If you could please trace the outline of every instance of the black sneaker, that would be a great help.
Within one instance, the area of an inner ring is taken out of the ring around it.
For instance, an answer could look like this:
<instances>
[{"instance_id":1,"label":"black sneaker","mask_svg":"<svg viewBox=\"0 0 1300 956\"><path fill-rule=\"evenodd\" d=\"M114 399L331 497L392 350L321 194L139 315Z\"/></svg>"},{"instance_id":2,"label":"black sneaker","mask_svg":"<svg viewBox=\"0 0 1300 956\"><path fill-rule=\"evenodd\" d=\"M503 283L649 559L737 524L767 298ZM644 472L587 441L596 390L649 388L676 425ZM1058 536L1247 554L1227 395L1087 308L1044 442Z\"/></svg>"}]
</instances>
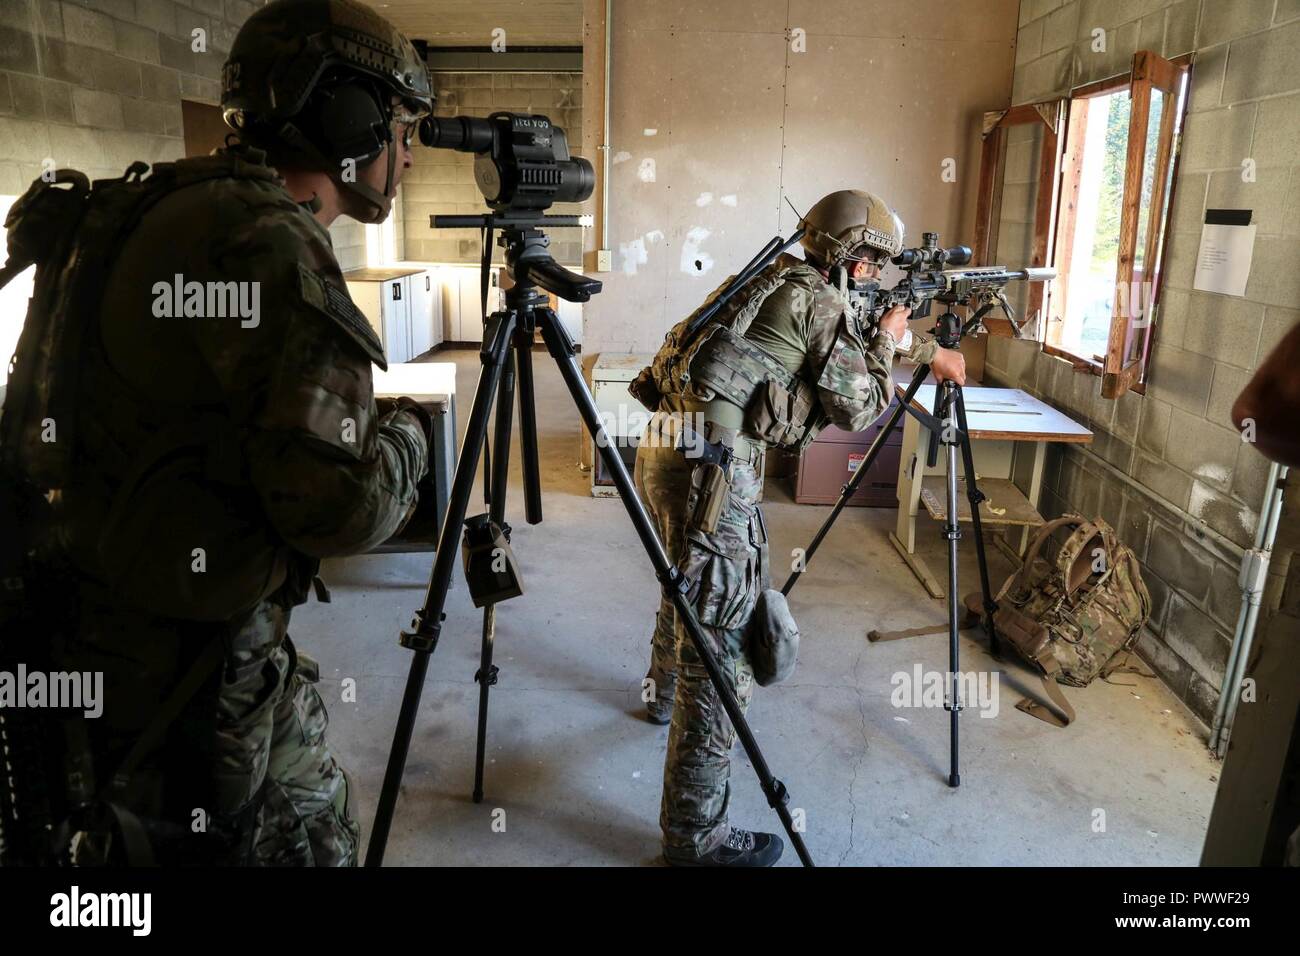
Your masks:
<instances>
[{"instance_id":1,"label":"black sneaker","mask_svg":"<svg viewBox=\"0 0 1300 956\"><path fill-rule=\"evenodd\" d=\"M666 850L663 858L671 866L725 867L766 867L774 865L781 857L784 847L783 841L775 834L749 831L731 826L728 836L718 848L706 855L695 857L671 857Z\"/></svg>"}]
</instances>

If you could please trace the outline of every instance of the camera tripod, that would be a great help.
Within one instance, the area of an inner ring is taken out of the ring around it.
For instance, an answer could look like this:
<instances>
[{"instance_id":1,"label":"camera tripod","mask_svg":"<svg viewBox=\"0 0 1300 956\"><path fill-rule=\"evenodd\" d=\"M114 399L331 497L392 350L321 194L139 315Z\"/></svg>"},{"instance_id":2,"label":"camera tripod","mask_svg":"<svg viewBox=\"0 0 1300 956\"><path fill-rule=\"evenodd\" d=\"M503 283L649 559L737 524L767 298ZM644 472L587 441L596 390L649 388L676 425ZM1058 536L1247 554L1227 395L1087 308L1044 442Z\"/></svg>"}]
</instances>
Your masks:
<instances>
[{"instance_id":1,"label":"camera tripod","mask_svg":"<svg viewBox=\"0 0 1300 956\"><path fill-rule=\"evenodd\" d=\"M927 466L936 465L939 445L944 446L946 462L946 517L941 533L948 543L948 584L949 690L944 706L950 713L950 760L949 787L959 787L959 713L963 708L960 693L958 632L960 620L958 589L958 542L962 536L958 519L957 456L960 451L963 466L981 582L985 628L994 658L1000 654L1000 644L993 621L998 607L991 594L979 505L987 497L978 489L962 389L957 383L945 379L936 391L932 415L912 407L913 399L930 370L930 365L921 365L848 483L827 518L805 550L804 559L782 586L782 593L788 595L806 569L807 565L834 523L867 474L889 435L906 411L930 432ZM976 328L987 309L981 308L964 324L950 310L939 316L934 332L940 348L959 349L961 338ZM935 628L920 628L883 637L874 632L871 640L887 640L937 632Z\"/></svg>"},{"instance_id":2,"label":"camera tripod","mask_svg":"<svg viewBox=\"0 0 1300 956\"><path fill-rule=\"evenodd\" d=\"M525 513L529 525L542 522L531 352L535 330L540 330L546 345L613 481L658 579L673 602L751 762L770 806L776 811L800 860L806 867L814 864L790 814L787 788L772 775L687 598L688 582L667 556L615 446L602 425L596 404L584 381L573 342L538 287L570 301L586 301L601 290L601 282L565 270L550 257L543 225L578 225L577 216L434 216L434 226L483 228L485 277L493 228L502 227L500 239L514 284L505 294L505 308L489 317L480 356L482 366L437 546L435 561L423 606L416 613L410 630L401 632L400 641L413 655L365 862L366 867L381 865L429 662L439 640L447 591L480 457L486 445L488 420L495 395L497 418L485 484L490 510L488 519L499 525L504 515L513 403L518 395ZM485 610L479 683L480 700L474 800L481 801L488 690L498 674L491 661L495 611L490 600Z\"/></svg>"}]
</instances>

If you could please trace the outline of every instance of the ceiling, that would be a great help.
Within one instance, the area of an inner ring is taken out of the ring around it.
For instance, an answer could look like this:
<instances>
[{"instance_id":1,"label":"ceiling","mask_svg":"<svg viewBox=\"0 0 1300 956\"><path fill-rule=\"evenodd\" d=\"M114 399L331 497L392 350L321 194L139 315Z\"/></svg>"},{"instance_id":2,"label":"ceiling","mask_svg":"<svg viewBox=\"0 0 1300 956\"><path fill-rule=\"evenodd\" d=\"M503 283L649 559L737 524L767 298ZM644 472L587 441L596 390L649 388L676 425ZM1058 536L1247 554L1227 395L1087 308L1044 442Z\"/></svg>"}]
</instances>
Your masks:
<instances>
[{"instance_id":1,"label":"ceiling","mask_svg":"<svg viewBox=\"0 0 1300 956\"><path fill-rule=\"evenodd\" d=\"M504 28L507 51L513 47L548 46L581 47L583 25L582 0L364 0L392 22L412 40L426 40L430 46L491 47L493 40L493 29Z\"/></svg>"}]
</instances>

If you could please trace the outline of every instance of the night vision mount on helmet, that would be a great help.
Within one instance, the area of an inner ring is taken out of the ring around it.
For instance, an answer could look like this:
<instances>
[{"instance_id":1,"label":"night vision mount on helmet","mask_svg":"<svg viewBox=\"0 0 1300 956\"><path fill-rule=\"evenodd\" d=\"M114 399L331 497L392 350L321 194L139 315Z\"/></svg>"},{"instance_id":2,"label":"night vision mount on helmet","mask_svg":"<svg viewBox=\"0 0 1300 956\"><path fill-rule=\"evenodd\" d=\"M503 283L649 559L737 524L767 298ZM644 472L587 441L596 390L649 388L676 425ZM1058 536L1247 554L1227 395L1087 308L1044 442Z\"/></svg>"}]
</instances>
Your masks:
<instances>
[{"instance_id":1,"label":"night vision mount on helmet","mask_svg":"<svg viewBox=\"0 0 1300 956\"><path fill-rule=\"evenodd\" d=\"M396 150L387 150L387 178L383 194L357 179L354 171L376 160L394 140L394 121L415 125L432 111L434 98L428 67L414 45L388 21L356 0L274 0L250 16L239 31L223 69L222 109L226 123L250 144L267 150L280 162L287 156L309 167L329 173L341 187L360 196L370 207L370 222L383 221L391 208Z\"/></svg>"}]
</instances>

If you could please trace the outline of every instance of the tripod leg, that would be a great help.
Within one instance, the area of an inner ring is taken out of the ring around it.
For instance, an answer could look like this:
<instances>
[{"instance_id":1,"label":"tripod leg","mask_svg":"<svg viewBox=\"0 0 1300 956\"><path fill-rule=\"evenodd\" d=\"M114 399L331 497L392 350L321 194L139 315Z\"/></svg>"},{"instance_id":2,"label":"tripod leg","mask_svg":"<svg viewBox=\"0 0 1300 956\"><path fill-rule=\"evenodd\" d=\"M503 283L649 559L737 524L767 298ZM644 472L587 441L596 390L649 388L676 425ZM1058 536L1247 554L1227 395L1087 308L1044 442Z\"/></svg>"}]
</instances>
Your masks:
<instances>
[{"instance_id":1,"label":"tripod leg","mask_svg":"<svg viewBox=\"0 0 1300 956\"><path fill-rule=\"evenodd\" d=\"M928 436L927 455L927 467L932 468L937 464L938 449L941 442L940 436L932 430ZM935 394L934 405L932 411L933 417L937 419L943 417L942 413L946 393L943 388L937 388Z\"/></svg>"},{"instance_id":2,"label":"tripod leg","mask_svg":"<svg viewBox=\"0 0 1300 956\"><path fill-rule=\"evenodd\" d=\"M945 446L947 471L946 482L947 498L946 503L947 519L943 530L948 542L949 576L948 587L950 687L947 705L950 712L950 770L949 785L954 788L960 785L958 756L959 734L958 721L961 708L958 633L959 612L958 577L958 542L961 536L957 510L957 436L953 434L956 411L954 403L956 384L946 380L942 387L944 419L942 442Z\"/></svg>"},{"instance_id":3,"label":"tripod leg","mask_svg":"<svg viewBox=\"0 0 1300 956\"><path fill-rule=\"evenodd\" d=\"M499 384L496 402L496 417L490 461L495 464L488 469L490 518L500 526L504 520L516 378L514 354L507 352ZM497 683L498 669L492 662L495 632L495 605L488 605L484 610L481 644L480 666L474 677L480 688L476 748L475 779L472 797L475 803L482 802L488 708L490 688Z\"/></svg>"},{"instance_id":4,"label":"tripod leg","mask_svg":"<svg viewBox=\"0 0 1300 956\"><path fill-rule=\"evenodd\" d=\"M1000 658L1000 641L993 621L998 606L992 595L982 529L982 522L978 505L986 497L978 490L962 390L960 386L954 386L957 423L961 431L961 449L966 478L967 493L972 515L972 524L981 583L984 613L984 624L989 640L990 653L996 658Z\"/></svg>"},{"instance_id":5,"label":"tripod leg","mask_svg":"<svg viewBox=\"0 0 1300 956\"><path fill-rule=\"evenodd\" d=\"M519 408L521 452L526 522L536 524L543 520L538 458L538 446L535 411L532 357L532 334L521 330L516 336L516 349L518 364Z\"/></svg>"},{"instance_id":6,"label":"tripod leg","mask_svg":"<svg viewBox=\"0 0 1300 956\"><path fill-rule=\"evenodd\" d=\"M820 544L871 468L887 437L895 428L929 371L929 365L921 365L917 370L905 393L872 444L852 480L845 485L833 509L804 552L799 567L794 569L782 588L782 593L788 596L793 587L804 572Z\"/></svg>"},{"instance_id":7,"label":"tripod leg","mask_svg":"<svg viewBox=\"0 0 1300 956\"><path fill-rule=\"evenodd\" d=\"M800 860L806 866L814 865L800 833L796 829L788 807L789 796L783 784L772 775L734 695L721 673L716 660L682 588L683 579L679 571L669 560L627 472L626 467L604 428L597 408L576 361L572 342L551 310L537 310L537 318L550 353L555 360L578 410L619 492L621 500L654 567L657 577L671 596L680 619L684 625L754 768L769 803L777 813Z\"/></svg>"},{"instance_id":8,"label":"tripod leg","mask_svg":"<svg viewBox=\"0 0 1300 956\"><path fill-rule=\"evenodd\" d=\"M403 632L400 639L403 646L414 651L365 860L366 867L381 866L430 658L438 642L447 592L458 551L458 544L486 436L487 424L517 317L512 312L499 312L494 315L480 358L483 365L470 412L466 435L457 465L447 509L439 534L435 562L423 607L417 613L410 632Z\"/></svg>"}]
</instances>

